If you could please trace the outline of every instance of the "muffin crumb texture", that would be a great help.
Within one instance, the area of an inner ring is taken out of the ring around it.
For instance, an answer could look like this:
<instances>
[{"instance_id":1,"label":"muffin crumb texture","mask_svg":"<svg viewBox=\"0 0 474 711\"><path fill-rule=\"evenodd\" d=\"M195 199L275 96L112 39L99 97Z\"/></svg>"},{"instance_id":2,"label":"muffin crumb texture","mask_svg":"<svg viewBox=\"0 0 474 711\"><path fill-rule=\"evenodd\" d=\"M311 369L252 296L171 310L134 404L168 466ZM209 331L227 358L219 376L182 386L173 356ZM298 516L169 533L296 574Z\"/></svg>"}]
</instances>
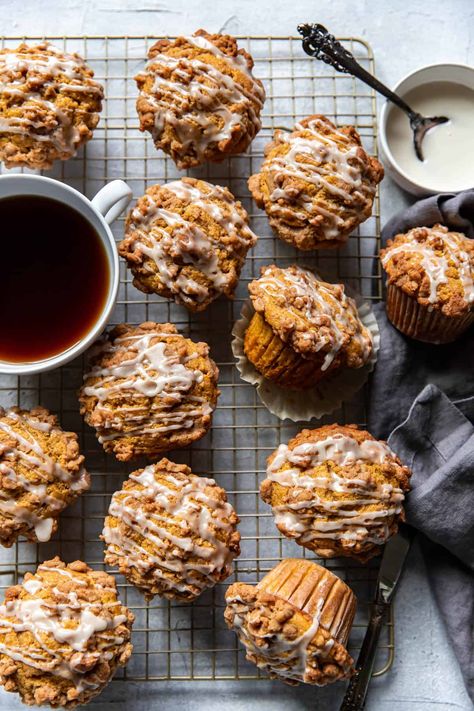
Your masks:
<instances>
[{"instance_id":1,"label":"muffin crumb texture","mask_svg":"<svg viewBox=\"0 0 474 711\"><path fill-rule=\"evenodd\" d=\"M422 305L438 310L448 317L460 317L472 311L474 302L474 241L463 234L449 231L445 225L436 224L432 227L417 227L394 237L380 253L382 264L387 274L389 285L394 285Z\"/></svg>"},{"instance_id":2,"label":"muffin crumb texture","mask_svg":"<svg viewBox=\"0 0 474 711\"><path fill-rule=\"evenodd\" d=\"M59 427L57 418L42 407L37 407L29 411L13 407L6 410L0 407L0 543L9 548L21 534L33 542L48 541L57 528L57 519L60 513L82 493L89 488L90 478L84 467L84 458L79 452L78 438L75 433L65 432Z\"/></svg>"},{"instance_id":3,"label":"muffin crumb texture","mask_svg":"<svg viewBox=\"0 0 474 711\"><path fill-rule=\"evenodd\" d=\"M184 178L170 183L150 187L127 216L125 237L118 249L134 274L134 286L146 293L156 293L172 299L194 312L203 310L220 295L233 296L247 252L255 243L257 238L248 225L248 215L239 201L225 188L192 178Z\"/></svg>"},{"instance_id":4,"label":"muffin crumb texture","mask_svg":"<svg viewBox=\"0 0 474 711\"><path fill-rule=\"evenodd\" d=\"M377 159L368 155L363 148L358 132L351 126L337 127L323 115L314 115L303 120L290 132L280 129L275 130L274 139L265 147L265 158L259 172L249 178L249 188L258 206L266 211L271 225L280 238L302 250L339 247L346 242L350 233L361 223L370 217L377 184L383 179L383 167Z\"/></svg>"},{"instance_id":5,"label":"muffin crumb texture","mask_svg":"<svg viewBox=\"0 0 474 711\"><path fill-rule=\"evenodd\" d=\"M132 473L121 490L115 493L112 499L102 536L107 546L105 559L108 564L119 567L120 572L149 599L155 595L190 603L207 589L226 579L233 571L233 559L240 554L240 536L236 527L239 520L232 506L228 503L225 491L212 479L194 475L187 466L163 459L157 463Z\"/></svg>"},{"instance_id":6,"label":"muffin crumb texture","mask_svg":"<svg viewBox=\"0 0 474 711\"><path fill-rule=\"evenodd\" d=\"M282 385L297 388L311 387L319 380L342 367L361 368L367 363L372 353L372 338L370 332L360 321L355 301L345 294L343 285L326 283L320 280L310 271L294 265L284 269L272 265L263 268L261 277L250 283L249 290L251 301L256 312L245 335L244 348L247 357L264 376Z\"/></svg>"},{"instance_id":7,"label":"muffin crumb texture","mask_svg":"<svg viewBox=\"0 0 474 711\"><path fill-rule=\"evenodd\" d=\"M79 393L81 412L89 425L96 428L98 437L106 452L114 453L118 460L126 461L140 455L154 457L168 450L185 447L205 435L211 424L212 413L216 405L218 394L217 386L218 368L209 357L209 346L204 343L196 343L180 335L172 324L160 324L145 322L138 326L123 324L117 326L91 349L89 364L90 369L84 376L84 384Z\"/></svg>"},{"instance_id":8,"label":"muffin crumb texture","mask_svg":"<svg viewBox=\"0 0 474 711\"><path fill-rule=\"evenodd\" d=\"M0 50L0 160L8 167L22 166L34 169L50 169L56 160L67 160L76 154L78 148L90 139L99 121L99 114L102 108L103 88L93 77L94 73L79 55L64 52L47 42L32 46L22 43L15 49L5 48Z\"/></svg>"},{"instance_id":9,"label":"muffin crumb texture","mask_svg":"<svg viewBox=\"0 0 474 711\"><path fill-rule=\"evenodd\" d=\"M246 657L272 678L281 680L290 685L296 685L301 682L321 686L349 677L353 670L353 661L347 651L346 646L356 609L356 601L352 592L345 583L328 570L310 561L294 559L284 559L255 586L244 583L236 583L230 586L226 594L225 619L229 628L233 629L246 649Z\"/></svg>"},{"instance_id":10,"label":"muffin crumb texture","mask_svg":"<svg viewBox=\"0 0 474 711\"><path fill-rule=\"evenodd\" d=\"M18 692L23 702L29 705L48 705L54 708L71 708L87 703L104 689L119 666L127 664L132 651L130 640L133 614L117 600L116 584L113 577L103 572L94 571L81 561L66 565L57 557L40 565L34 574L26 572L23 583L7 589L4 602L0 607L0 682L7 691Z\"/></svg>"},{"instance_id":11,"label":"muffin crumb texture","mask_svg":"<svg viewBox=\"0 0 474 711\"><path fill-rule=\"evenodd\" d=\"M180 169L190 168L208 161L222 161L226 156L244 152L261 127L260 114L265 98L263 84L252 75L253 60L245 50L239 49L236 40L228 35L210 34L202 29L190 36L179 37L175 40L163 39L153 44L148 54L149 60L144 70L135 77L139 91L137 106L141 130L150 132L156 147L170 155Z\"/></svg>"},{"instance_id":12,"label":"muffin crumb texture","mask_svg":"<svg viewBox=\"0 0 474 711\"><path fill-rule=\"evenodd\" d=\"M384 442L375 440L367 431L358 429L355 425L343 426L335 424L312 430L304 430L287 444L281 444L268 460L267 475L260 488L261 498L272 507L276 525L281 533L324 558L347 556L356 558L363 562L380 553L385 541L397 532L399 522L404 520L403 500L409 488L410 471Z\"/></svg>"}]
</instances>

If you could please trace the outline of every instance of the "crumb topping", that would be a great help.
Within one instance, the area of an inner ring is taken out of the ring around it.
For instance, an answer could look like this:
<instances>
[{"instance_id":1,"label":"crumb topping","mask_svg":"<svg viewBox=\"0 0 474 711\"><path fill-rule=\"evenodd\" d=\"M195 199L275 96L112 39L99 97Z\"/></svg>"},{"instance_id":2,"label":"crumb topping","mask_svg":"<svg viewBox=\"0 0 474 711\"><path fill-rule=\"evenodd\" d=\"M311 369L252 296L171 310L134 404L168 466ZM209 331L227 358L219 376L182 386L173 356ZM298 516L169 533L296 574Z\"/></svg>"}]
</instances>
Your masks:
<instances>
[{"instance_id":1,"label":"crumb topping","mask_svg":"<svg viewBox=\"0 0 474 711\"><path fill-rule=\"evenodd\" d=\"M149 51L149 61L144 70L135 77L140 92L137 102L141 130L150 132L157 147L170 154L180 169L195 166L207 160L222 160L226 154L243 152L261 127L260 114L265 98L263 84L252 75L253 61L249 54L238 47L235 39L226 35L212 34L199 30L191 36L179 37L175 40L159 40Z\"/></svg>"},{"instance_id":2,"label":"crumb topping","mask_svg":"<svg viewBox=\"0 0 474 711\"><path fill-rule=\"evenodd\" d=\"M179 334L173 325L147 322L136 327L125 324L116 327L90 351L90 370L84 374L84 384L80 392L81 412L89 424L97 429L99 440L107 451L113 451L118 459L127 460L140 454L152 456L167 450L188 445L205 434L211 423L211 416L217 401L217 368L209 356L209 347L204 343L195 343Z\"/></svg>"},{"instance_id":3,"label":"crumb topping","mask_svg":"<svg viewBox=\"0 0 474 711\"><path fill-rule=\"evenodd\" d=\"M282 238L302 249L340 245L355 227L370 216L376 187L383 177L383 168L376 158L368 156L362 147L360 137L353 126L345 126L338 129L328 118L316 114L295 125L293 132L276 129L273 141L265 148L265 159L259 172L249 179L249 187L259 207L266 210L272 226Z\"/></svg>"},{"instance_id":4,"label":"crumb topping","mask_svg":"<svg viewBox=\"0 0 474 711\"><path fill-rule=\"evenodd\" d=\"M54 707L73 708L88 701L102 690L110 680L118 666L126 664L131 654L130 634L133 621L133 614L117 600L115 578L102 572L92 570L86 564L79 561L66 565L57 557L40 565L34 574L27 573L22 583L6 590L5 602L0 607L0 680L7 691L18 691L24 702L31 705L47 703Z\"/></svg>"},{"instance_id":5,"label":"crumb topping","mask_svg":"<svg viewBox=\"0 0 474 711\"><path fill-rule=\"evenodd\" d=\"M89 488L90 478L83 465L85 459L79 452L78 439L76 433L64 432L58 425L57 418L40 406L29 411L15 407L5 410L0 407L0 542L9 548L19 535L24 535L32 541L48 541L57 527L57 516L84 491Z\"/></svg>"},{"instance_id":6,"label":"crumb topping","mask_svg":"<svg viewBox=\"0 0 474 711\"><path fill-rule=\"evenodd\" d=\"M368 360L372 351L372 340L370 332L360 321L354 300L346 296L343 285L326 283L318 279L312 272L294 265L284 269L272 265L262 268L262 276L249 284L249 293L255 310L263 315L266 321L283 341L291 346L305 358L319 358L324 354L321 370L326 370L340 361L349 367L356 368L362 367Z\"/></svg>"},{"instance_id":7,"label":"crumb topping","mask_svg":"<svg viewBox=\"0 0 474 711\"><path fill-rule=\"evenodd\" d=\"M474 303L474 241L468 238L463 233L450 232L446 226L436 223L433 227L417 227L404 234L397 234L380 253L382 264L388 275L388 283L395 285L424 305L441 310L446 316L460 316L472 310Z\"/></svg>"},{"instance_id":8,"label":"crumb topping","mask_svg":"<svg viewBox=\"0 0 474 711\"><path fill-rule=\"evenodd\" d=\"M271 505L277 526L282 533L324 557L343 555L359 557L364 560L378 553L381 547L397 530L398 522L404 520L403 503L405 494L409 489L410 470L404 466L385 442L375 440L369 433L354 426L331 425L312 430L304 430L287 444L281 444L268 460L267 477L261 484L260 492L263 500Z\"/></svg>"},{"instance_id":9,"label":"crumb topping","mask_svg":"<svg viewBox=\"0 0 474 711\"><path fill-rule=\"evenodd\" d=\"M194 311L204 310L221 293L231 297L238 283L240 271L249 248L255 244L257 238L248 225L248 215L242 206L226 188L192 178L184 178L161 186L155 185L149 188L127 217L125 238L119 246L119 252L127 261L135 276L134 284L143 291L157 293L171 298Z\"/></svg>"},{"instance_id":10,"label":"crumb topping","mask_svg":"<svg viewBox=\"0 0 474 711\"><path fill-rule=\"evenodd\" d=\"M48 169L56 159L65 160L74 155L80 145L90 139L99 119L103 96L103 88L93 77L93 72L79 55L64 52L47 42L32 46L22 43L15 49L5 48L0 51L0 157L7 167L20 166Z\"/></svg>"},{"instance_id":11,"label":"crumb topping","mask_svg":"<svg viewBox=\"0 0 474 711\"><path fill-rule=\"evenodd\" d=\"M206 589L227 578L233 571L232 561L239 553L240 536L235 527L239 520L232 506L228 503L225 491L212 479L194 475L186 465L175 464L166 458L157 463L132 473L120 491L116 492L112 498L102 537L107 545L105 560L112 565L118 565L121 572L149 598L156 594L172 599L192 601Z\"/></svg>"}]
</instances>

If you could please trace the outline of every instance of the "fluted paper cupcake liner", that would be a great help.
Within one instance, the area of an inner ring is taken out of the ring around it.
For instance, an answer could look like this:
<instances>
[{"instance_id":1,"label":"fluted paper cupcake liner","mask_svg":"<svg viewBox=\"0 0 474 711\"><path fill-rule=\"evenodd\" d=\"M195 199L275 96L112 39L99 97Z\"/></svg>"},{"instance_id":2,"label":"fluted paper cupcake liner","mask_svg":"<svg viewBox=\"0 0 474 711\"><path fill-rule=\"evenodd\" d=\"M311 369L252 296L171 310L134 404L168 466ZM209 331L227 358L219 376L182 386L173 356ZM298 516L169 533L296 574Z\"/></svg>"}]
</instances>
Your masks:
<instances>
[{"instance_id":1,"label":"fluted paper cupcake liner","mask_svg":"<svg viewBox=\"0 0 474 711\"><path fill-rule=\"evenodd\" d=\"M395 285L387 285L386 304L387 315L392 324L405 335L416 340L436 344L448 343L457 339L474 321L474 311L459 317L447 317L440 310L428 307L419 303L416 299L409 296L401 289Z\"/></svg>"},{"instance_id":2,"label":"fluted paper cupcake liner","mask_svg":"<svg viewBox=\"0 0 474 711\"><path fill-rule=\"evenodd\" d=\"M370 358L366 365L358 369L346 368L321 381L313 388L302 391L295 391L284 388L268 380L256 370L244 353L244 336L254 312L250 299L244 302L240 317L235 323L233 329L232 351L237 361L236 365L243 380L254 385L262 402L271 413L282 419L289 419L295 422L320 418L338 409L344 401L348 401L363 387L375 365L380 345L380 335L376 318L369 304L363 300L361 296L346 289L346 293L356 301L360 320L371 333L373 344L373 350Z\"/></svg>"}]
</instances>

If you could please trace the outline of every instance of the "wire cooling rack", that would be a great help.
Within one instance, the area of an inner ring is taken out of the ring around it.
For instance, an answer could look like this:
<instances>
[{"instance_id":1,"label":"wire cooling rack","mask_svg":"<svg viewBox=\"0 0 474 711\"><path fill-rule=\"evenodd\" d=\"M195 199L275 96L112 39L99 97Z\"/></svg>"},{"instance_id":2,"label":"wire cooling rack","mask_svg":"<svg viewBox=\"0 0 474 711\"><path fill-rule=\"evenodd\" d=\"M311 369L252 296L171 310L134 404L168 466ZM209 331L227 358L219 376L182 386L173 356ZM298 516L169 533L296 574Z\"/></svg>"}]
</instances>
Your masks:
<instances>
[{"instance_id":1,"label":"wire cooling rack","mask_svg":"<svg viewBox=\"0 0 474 711\"><path fill-rule=\"evenodd\" d=\"M297 120L313 113L323 113L340 124L354 124L362 136L365 149L376 155L376 108L374 94L362 84L302 55L300 39L290 37L242 36L237 41L255 57L255 75L264 81L267 95L262 129L247 153L189 173L228 186L247 208L259 242L248 256L234 302L219 299L204 313L190 316L186 310L159 297L145 295L135 289L123 262L119 298L111 322L171 321L181 332L209 343L220 370L220 397L210 433L188 450L172 452L171 459L189 464L194 472L214 477L226 490L241 518L242 550L231 579L204 594L192 605L170 603L157 598L148 605L134 588L117 575L120 597L136 614L133 636L134 653L128 666L115 677L136 680L226 680L263 678L255 666L247 662L234 634L226 629L223 617L225 588L233 579L255 583L284 556L314 556L278 534L270 509L258 497L258 486L264 475L266 458L281 442L285 442L304 427L274 418L259 401L253 386L241 381L230 348L231 328L247 295L247 283L259 274L261 266L275 261L283 267L295 262L314 268L331 280L345 281L371 301L381 299L381 275L373 272L373 256L377 253L380 222L378 196L371 216L341 250L299 254L271 234L266 217L250 200L245 180L260 166L264 147L275 127L292 127ZM74 159L57 166L47 174L64 181L91 197L110 179L125 178L138 198L150 184L171 180L182 175L167 156L155 150L149 135L139 133L135 105L137 91L133 79L156 37L61 37L48 37L55 45L84 56L104 85L106 98L101 120L92 140ZM57 554L67 561L81 558L95 568L103 568L103 545L99 539L110 498L134 466L120 464L110 456L106 457L79 415L76 392L82 380L83 359L50 373L18 378L4 375L0 381L0 405L29 407L39 403L57 413L64 428L78 432L92 479L92 489L61 516L59 533L47 544L35 545L22 541L0 558L0 582L2 589L16 582L40 562ZM352 586L360 601L351 640L351 653L357 655L367 623L368 609L377 573L377 562L364 567L355 562L337 560L324 563ZM365 425L367 392L363 391L324 421ZM389 615L382 636L375 674L384 674L392 665L394 650L393 617ZM361 39L341 39L364 67L373 72L373 57L370 47ZM2 46L14 47L22 40L34 42L44 37L3 37ZM113 226L117 242L123 233L123 218Z\"/></svg>"}]
</instances>

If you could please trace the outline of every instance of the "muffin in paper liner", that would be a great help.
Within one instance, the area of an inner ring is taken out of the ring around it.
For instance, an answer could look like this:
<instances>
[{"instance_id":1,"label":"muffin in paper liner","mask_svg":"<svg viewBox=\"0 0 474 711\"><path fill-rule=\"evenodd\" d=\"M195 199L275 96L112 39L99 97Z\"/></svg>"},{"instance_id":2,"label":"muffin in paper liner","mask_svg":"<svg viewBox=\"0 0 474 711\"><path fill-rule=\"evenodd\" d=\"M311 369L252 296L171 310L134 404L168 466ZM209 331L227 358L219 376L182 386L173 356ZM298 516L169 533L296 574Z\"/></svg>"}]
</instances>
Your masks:
<instances>
[{"instance_id":1,"label":"muffin in paper liner","mask_svg":"<svg viewBox=\"0 0 474 711\"><path fill-rule=\"evenodd\" d=\"M268 380L256 370L244 353L244 339L245 333L255 312L249 299L244 302L240 317L235 323L232 330L232 351L237 361L236 366L243 380L255 385L260 399L270 412L281 419L289 419L295 422L320 418L337 410L343 402L351 399L364 385L375 366L380 345L380 333L375 316L369 304L359 295L352 290L345 287L347 293L356 303L360 320L371 333L373 345L372 353L366 365L358 369L344 369L319 382L312 388L302 391L289 390Z\"/></svg>"},{"instance_id":2,"label":"muffin in paper liner","mask_svg":"<svg viewBox=\"0 0 474 711\"><path fill-rule=\"evenodd\" d=\"M474 310L456 317L445 316L440 310L420 304L415 298L411 297L398 287L388 284L386 292L386 309L388 317L393 326L406 336L423 342L437 344L444 344L452 342L464 333L474 322Z\"/></svg>"}]
</instances>

